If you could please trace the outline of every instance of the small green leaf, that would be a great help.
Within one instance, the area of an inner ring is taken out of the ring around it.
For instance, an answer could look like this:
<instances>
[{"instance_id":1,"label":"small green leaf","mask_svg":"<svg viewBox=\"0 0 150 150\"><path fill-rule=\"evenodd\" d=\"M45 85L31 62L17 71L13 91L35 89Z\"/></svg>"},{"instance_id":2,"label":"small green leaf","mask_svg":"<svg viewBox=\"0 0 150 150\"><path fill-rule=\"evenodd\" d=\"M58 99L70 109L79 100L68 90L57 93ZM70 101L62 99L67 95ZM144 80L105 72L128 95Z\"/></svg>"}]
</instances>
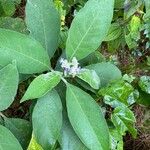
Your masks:
<instances>
[{"instance_id":1,"label":"small green leaf","mask_svg":"<svg viewBox=\"0 0 150 150\"><path fill-rule=\"evenodd\" d=\"M32 137L29 145L27 150L43 150L43 148L39 145L35 139L34 135L32 133Z\"/></svg>"},{"instance_id":2,"label":"small green leaf","mask_svg":"<svg viewBox=\"0 0 150 150\"><path fill-rule=\"evenodd\" d=\"M148 94L140 89L138 90L139 92L139 100L138 98L137 103L147 106L150 106L150 94Z\"/></svg>"},{"instance_id":3,"label":"small green leaf","mask_svg":"<svg viewBox=\"0 0 150 150\"><path fill-rule=\"evenodd\" d=\"M115 0L115 8L120 9L124 8L124 2L125 4L124 0Z\"/></svg>"},{"instance_id":4,"label":"small green leaf","mask_svg":"<svg viewBox=\"0 0 150 150\"><path fill-rule=\"evenodd\" d=\"M121 135L125 135L125 132L128 131L131 133L134 138L137 136L137 132L135 128L134 124L136 121L135 117L133 113L129 108L121 106L122 107L119 107L115 108L111 117L111 119L116 128Z\"/></svg>"},{"instance_id":5,"label":"small green leaf","mask_svg":"<svg viewBox=\"0 0 150 150\"><path fill-rule=\"evenodd\" d=\"M0 28L3 28L12 30L23 33L27 33L27 31L24 20L20 18L16 18L6 17L1 17L0 20Z\"/></svg>"},{"instance_id":6,"label":"small green leaf","mask_svg":"<svg viewBox=\"0 0 150 150\"><path fill-rule=\"evenodd\" d=\"M129 106L133 104L134 102L135 104L135 102L138 97L138 92L136 95L136 92L132 86L132 85L127 82L124 81L124 80L121 80L114 82L110 84L108 85L110 86L100 89L99 94L103 96L104 96L104 102L109 105L113 107L114 108L118 106L124 105Z\"/></svg>"},{"instance_id":7,"label":"small green leaf","mask_svg":"<svg viewBox=\"0 0 150 150\"><path fill-rule=\"evenodd\" d=\"M128 81L126 82L132 83L136 78L135 77L131 75L126 74L124 75L123 76L123 80Z\"/></svg>"},{"instance_id":8,"label":"small green leaf","mask_svg":"<svg viewBox=\"0 0 150 150\"><path fill-rule=\"evenodd\" d=\"M122 77L121 72L116 66L108 62L104 62L100 63L94 64L87 66L86 67L86 68L91 70L95 70L100 79L101 85L101 87L104 87L108 85L108 83L109 83L114 80L120 79Z\"/></svg>"},{"instance_id":9,"label":"small green leaf","mask_svg":"<svg viewBox=\"0 0 150 150\"><path fill-rule=\"evenodd\" d=\"M49 91L53 89L60 81L61 80L61 76L59 72L48 72L48 73L40 75L33 80L29 86L26 92L21 101L22 102L26 101L27 100L32 99L39 98L43 96Z\"/></svg>"},{"instance_id":10,"label":"small green leaf","mask_svg":"<svg viewBox=\"0 0 150 150\"><path fill-rule=\"evenodd\" d=\"M140 27L141 25L141 21L140 17L136 16L138 15L133 15L129 25L130 27L130 29L129 29L132 34L138 32L139 32Z\"/></svg>"},{"instance_id":11,"label":"small green leaf","mask_svg":"<svg viewBox=\"0 0 150 150\"><path fill-rule=\"evenodd\" d=\"M11 105L14 100L15 96L16 95L19 81L19 76L18 71L15 65L11 64L8 65L0 70L0 111L2 111L6 109Z\"/></svg>"},{"instance_id":12,"label":"small green leaf","mask_svg":"<svg viewBox=\"0 0 150 150\"><path fill-rule=\"evenodd\" d=\"M59 14L55 8L53 2L53 0L43 0L45 1L37 0L29 0L27 1L26 10L26 23L31 35L32 36L38 41L41 43L44 48L48 51L50 58L52 57L58 45L58 42L60 30L60 18Z\"/></svg>"},{"instance_id":13,"label":"small green leaf","mask_svg":"<svg viewBox=\"0 0 150 150\"><path fill-rule=\"evenodd\" d=\"M88 83L91 87L95 89L99 89L100 85L100 81L99 77L94 70L84 69L83 68L77 76L79 78Z\"/></svg>"},{"instance_id":14,"label":"small green leaf","mask_svg":"<svg viewBox=\"0 0 150 150\"><path fill-rule=\"evenodd\" d=\"M16 60L19 73L25 74L29 74L38 73L48 70L50 67L49 57L48 56L46 52L43 48L40 43L28 36L14 31L4 29L0 29L0 64L1 66L5 66L9 63L10 63L14 60Z\"/></svg>"},{"instance_id":15,"label":"small green leaf","mask_svg":"<svg viewBox=\"0 0 150 150\"><path fill-rule=\"evenodd\" d=\"M16 8L15 10L15 5L13 1L11 0L0 0L0 4L1 8L0 9L2 9L2 16L12 16L15 12Z\"/></svg>"},{"instance_id":16,"label":"small green leaf","mask_svg":"<svg viewBox=\"0 0 150 150\"><path fill-rule=\"evenodd\" d=\"M68 37L66 44L66 54L68 59L70 60L74 57L75 57L79 60L84 58L94 51L98 48L105 37L111 24L111 21L113 16L114 0L89 0L85 5L76 15L73 21L69 30Z\"/></svg>"},{"instance_id":17,"label":"small green leaf","mask_svg":"<svg viewBox=\"0 0 150 150\"><path fill-rule=\"evenodd\" d=\"M23 150L21 146L17 140L14 136L8 129L3 126L0 125L0 146L1 150Z\"/></svg>"},{"instance_id":18,"label":"small green leaf","mask_svg":"<svg viewBox=\"0 0 150 150\"><path fill-rule=\"evenodd\" d=\"M123 44L124 40L124 36L123 38L124 35L122 35L122 36L114 40L110 41L107 42L108 48L108 52L113 53L115 53L118 49L122 42ZM112 57L113 59L113 56Z\"/></svg>"},{"instance_id":19,"label":"small green leaf","mask_svg":"<svg viewBox=\"0 0 150 150\"><path fill-rule=\"evenodd\" d=\"M130 17L136 13L137 11L141 6L142 5L144 5L142 3L144 2L140 0L137 1L126 1L126 3L124 3L124 9L125 7L124 15L124 19L126 20L130 18L128 17Z\"/></svg>"},{"instance_id":20,"label":"small green leaf","mask_svg":"<svg viewBox=\"0 0 150 150\"><path fill-rule=\"evenodd\" d=\"M122 32L122 28L121 28L120 24L116 23L112 23L114 24L111 24L111 26L106 37L105 37L104 41L111 41L116 39L120 36Z\"/></svg>"},{"instance_id":21,"label":"small green leaf","mask_svg":"<svg viewBox=\"0 0 150 150\"><path fill-rule=\"evenodd\" d=\"M74 130L86 147L93 150L106 150L110 149L109 136L109 134L108 127L105 120L100 107L99 107L91 96L77 87L74 86L70 84L67 84L67 88L66 99L68 115L69 119Z\"/></svg>"},{"instance_id":22,"label":"small green leaf","mask_svg":"<svg viewBox=\"0 0 150 150\"><path fill-rule=\"evenodd\" d=\"M106 59L105 56L104 56L98 51L96 51L92 53L85 58L81 60L80 59L80 64L83 66L85 66L98 63L105 62Z\"/></svg>"},{"instance_id":23,"label":"small green leaf","mask_svg":"<svg viewBox=\"0 0 150 150\"><path fill-rule=\"evenodd\" d=\"M6 118L5 116L4 121L5 127L9 129L17 139L20 143L22 145L23 149L27 149L28 145L29 144L32 132L32 128L29 122L25 120L17 118Z\"/></svg>"},{"instance_id":24,"label":"small green leaf","mask_svg":"<svg viewBox=\"0 0 150 150\"><path fill-rule=\"evenodd\" d=\"M123 139L122 135L119 134L117 130L118 129L110 129L111 144L111 150L123 150Z\"/></svg>"},{"instance_id":25,"label":"small green leaf","mask_svg":"<svg viewBox=\"0 0 150 150\"><path fill-rule=\"evenodd\" d=\"M37 142L38 143L46 150L53 149L56 142L60 136L61 132L62 122L62 106L60 98L58 94L55 90L52 90L43 97L39 98L34 108L32 116L33 129L33 133Z\"/></svg>"},{"instance_id":26,"label":"small green leaf","mask_svg":"<svg viewBox=\"0 0 150 150\"><path fill-rule=\"evenodd\" d=\"M139 81L139 86L141 87L142 91L146 92L146 93L150 94L150 76L142 76Z\"/></svg>"}]
</instances>

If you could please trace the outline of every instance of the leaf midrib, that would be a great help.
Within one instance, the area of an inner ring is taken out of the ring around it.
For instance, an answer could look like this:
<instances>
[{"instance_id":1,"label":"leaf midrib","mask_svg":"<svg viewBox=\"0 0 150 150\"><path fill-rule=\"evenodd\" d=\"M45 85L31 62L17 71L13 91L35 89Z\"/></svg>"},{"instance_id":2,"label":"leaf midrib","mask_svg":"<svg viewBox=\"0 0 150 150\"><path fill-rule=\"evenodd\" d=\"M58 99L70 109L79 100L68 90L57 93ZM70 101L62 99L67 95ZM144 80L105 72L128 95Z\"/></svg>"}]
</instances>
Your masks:
<instances>
[{"instance_id":1,"label":"leaf midrib","mask_svg":"<svg viewBox=\"0 0 150 150\"><path fill-rule=\"evenodd\" d=\"M35 9L38 8L38 13L41 19L41 23L43 27L43 31L42 29L44 37L44 41L46 49L47 51L47 41L46 34L45 23L43 18L43 14L39 12L41 12L40 6L38 5L35 7L33 3L29 0L28 3L30 3Z\"/></svg>"},{"instance_id":2,"label":"leaf midrib","mask_svg":"<svg viewBox=\"0 0 150 150\"><path fill-rule=\"evenodd\" d=\"M88 118L84 112L84 111L81 106L76 97L74 93L71 89L72 88L68 87L73 95L73 96L75 99L77 103L78 104L80 109L82 113L85 117L89 124L91 129L95 134L94 134L96 139L97 139L98 142L101 146L102 147L101 143L100 143L96 133L94 129L93 129L91 124Z\"/></svg>"},{"instance_id":3,"label":"leaf midrib","mask_svg":"<svg viewBox=\"0 0 150 150\"><path fill-rule=\"evenodd\" d=\"M13 49L11 49L5 46L6 47L2 47L5 49L11 51L13 51L19 54L19 55L23 55L22 56L27 58L34 62L36 62L43 65L44 66L48 69L50 67L48 66L40 61L39 61L36 59L32 57L29 57L29 55L25 55L25 54ZM1 51L1 47L0 49Z\"/></svg>"},{"instance_id":4,"label":"leaf midrib","mask_svg":"<svg viewBox=\"0 0 150 150\"><path fill-rule=\"evenodd\" d=\"M82 38L81 39L79 43L75 49L73 48L73 45L72 47L74 51L73 54L71 55L70 60L72 59L75 53L78 51L78 49L82 43L84 39L87 35L89 31L90 31L95 21L95 20L97 17L98 16L98 12L97 15L93 19L90 26L89 27ZM69 38L70 38L70 35L69 35ZM72 45L72 44L71 44Z\"/></svg>"},{"instance_id":5,"label":"leaf midrib","mask_svg":"<svg viewBox=\"0 0 150 150\"><path fill-rule=\"evenodd\" d=\"M46 33L46 27L45 29L46 26L43 15L44 14L39 12L42 12L40 7L38 4L37 7L39 11L38 12L41 19L41 23L43 27L43 31L42 29L44 37L44 39L45 47L48 52L48 45L47 42L48 44ZM34 4L29 0L28 3L30 3L34 8ZM51 3L51 1L48 2ZM52 7L52 6L51 5L51 7ZM36 8L35 7L35 9L36 9Z\"/></svg>"}]
</instances>

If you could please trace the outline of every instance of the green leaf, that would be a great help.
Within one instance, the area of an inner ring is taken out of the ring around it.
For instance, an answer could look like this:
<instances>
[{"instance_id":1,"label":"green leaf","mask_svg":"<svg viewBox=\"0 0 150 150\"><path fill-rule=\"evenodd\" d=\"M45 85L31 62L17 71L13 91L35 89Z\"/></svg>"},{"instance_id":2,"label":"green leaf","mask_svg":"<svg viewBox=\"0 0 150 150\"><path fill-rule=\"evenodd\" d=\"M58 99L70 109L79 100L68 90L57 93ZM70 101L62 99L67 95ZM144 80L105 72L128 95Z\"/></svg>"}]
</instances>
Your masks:
<instances>
[{"instance_id":1,"label":"green leaf","mask_svg":"<svg viewBox=\"0 0 150 150\"><path fill-rule=\"evenodd\" d=\"M61 143L62 150L87 150L87 149L84 145L80 140L74 131L67 117L67 115L66 113L63 120L62 135L61 140L60 145Z\"/></svg>"},{"instance_id":2,"label":"green leaf","mask_svg":"<svg viewBox=\"0 0 150 150\"><path fill-rule=\"evenodd\" d=\"M21 2L21 0L12 0L15 4L19 5Z\"/></svg>"},{"instance_id":3,"label":"green leaf","mask_svg":"<svg viewBox=\"0 0 150 150\"><path fill-rule=\"evenodd\" d=\"M16 138L14 136L8 129L3 126L0 125L0 146L1 150L23 150L20 145Z\"/></svg>"},{"instance_id":4,"label":"green leaf","mask_svg":"<svg viewBox=\"0 0 150 150\"><path fill-rule=\"evenodd\" d=\"M123 44L124 42L124 37L123 36L125 35L123 35L118 38L114 40L110 41L107 42L108 46L108 52L113 53L115 53L118 49L122 42ZM112 57L113 59L113 56Z\"/></svg>"},{"instance_id":5,"label":"green leaf","mask_svg":"<svg viewBox=\"0 0 150 150\"><path fill-rule=\"evenodd\" d=\"M123 139L122 135L120 135L116 129L110 129L111 145L111 150L123 150Z\"/></svg>"},{"instance_id":6,"label":"green leaf","mask_svg":"<svg viewBox=\"0 0 150 150\"><path fill-rule=\"evenodd\" d=\"M144 0L146 9L146 11L150 10L150 1Z\"/></svg>"},{"instance_id":7,"label":"green leaf","mask_svg":"<svg viewBox=\"0 0 150 150\"><path fill-rule=\"evenodd\" d=\"M148 106L150 106L150 94L148 94L145 92L144 92L140 89L138 89L139 93L139 100L138 98L137 103Z\"/></svg>"},{"instance_id":8,"label":"green leaf","mask_svg":"<svg viewBox=\"0 0 150 150\"><path fill-rule=\"evenodd\" d=\"M146 92L146 93L150 94L150 76L142 76L141 78L140 76L139 85L141 87L142 91Z\"/></svg>"},{"instance_id":9,"label":"green leaf","mask_svg":"<svg viewBox=\"0 0 150 150\"><path fill-rule=\"evenodd\" d=\"M1 9L0 7L1 10L2 8L2 14L0 15L5 16L12 16L15 12L16 9L15 6L14 2L11 0L0 0Z\"/></svg>"},{"instance_id":10,"label":"green leaf","mask_svg":"<svg viewBox=\"0 0 150 150\"><path fill-rule=\"evenodd\" d=\"M3 66L7 65L9 63L13 61L11 60L16 60L17 64L17 67L19 71L19 73L27 74L38 73L48 70L50 66L49 58L46 52L41 45L37 41L26 35L13 31L4 29L0 29L0 59L0 65Z\"/></svg>"},{"instance_id":11,"label":"green leaf","mask_svg":"<svg viewBox=\"0 0 150 150\"><path fill-rule=\"evenodd\" d=\"M136 96L136 92L132 86L132 85L127 82L123 81L125 80L120 80L115 82L114 82L110 84L108 85L110 86L100 89L99 94L103 96L104 96L104 102L114 108L118 106L120 106L124 105L129 106L133 104L134 102L135 104L135 102L138 97L138 92Z\"/></svg>"},{"instance_id":12,"label":"green leaf","mask_svg":"<svg viewBox=\"0 0 150 150\"><path fill-rule=\"evenodd\" d=\"M135 128L134 124L136 121L135 117L133 113L129 108L121 106L122 107L119 107L115 108L111 117L111 119L116 128L121 135L125 135L125 132L128 131L131 133L134 138L136 137L137 133L136 129Z\"/></svg>"},{"instance_id":13,"label":"green leaf","mask_svg":"<svg viewBox=\"0 0 150 150\"><path fill-rule=\"evenodd\" d=\"M129 48L129 49L133 49L137 48L137 41L140 40L140 32L137 32L137 34L133 35L130 33L127 35L125 35L125 40ZM135 37L132 37L133 36Z\"/></svg>"},{"instance_id":14,"label":"green leaf","mask_svg":"<svg viewBox=\"0 0 150 150\"><path fill-rule=\"evenodd\" d=\"M20 83L26 80L30 77L31 77L31 75L25 74L19 74L19 81Z\"/></svg>"},{"instance_id":15,"label":"green leaf","mask_svg":"<svg viewBox=\"0 0 150 150\"><path fill-rule=\"evenodd\" d=\"M81 66L85 66L98 63L104 62L106 60L105 57L106 56L103 56L99 51L95 51L89 55L85 58L80 61Z\"/></svg>"},{"instance_id":16,"label":"green leaf","mask_svg":"<svg viewBox=\"0 0 150 150\"><path fill-rule=\"evenodd\" d=\"M21 101L22 102L26 101L27 100L32 99L39 98L43 96L48 92L54 88L60 81L61 80L61 76L59 72L48 72L48 73L40 75L33 80L29 86L26 92Z\"/></svg>"},{"instance_id":17,"label":"green leaf","mask_svg":"<svg viewBox=\"0 0 150 150\"><path fill-rule=\"evenodd\" d=\"M67 84L67 88L66 99L68 115L70 121L76 133L87 148L97 150L106 150L110 149L109 137L109 133L107 125L101 110L92 97L88 94L77 87L74 86L70 84Z\"/></svg>"},{"instance_id":18,"label":"green leaf","mask_svg":"<svg viewBox=\"0 0 150 150\"><path fill-rule=\"evenodd\" d=\"M147 57L147 65L150 66L150 57Z\"/></svg>"},{"instance_id":19,"label":"green leaf","mask_svg":"<svg viewBox=\"0 0 150 150\"><path fill-rule=\"evenodd\" d=\"M58 45L59 34L60 30L60 18L59 14L55 8L52 0L43 0L45 1L37 0L29 0L27 1L26 10L26 23L29 30L32 36L42 44L44 48L48 51L50 58L52 57Z\"/></svg>"},{"instance_id":20,"label":"green leaf","mask_svg":"<svg viewBox=\"0 0 150 150\"><path fill-rule=\"evenodd\" d=\"M55 143L58 139L60 137L60 133L62 125L62 106L60 98L58 94L55 90L52 90L43 97L39 99L38 99L37 103L34 108L32 116L33 127L33 131L36 141L46 150L53 148L54 148Z\"/></svg>"},{"instance_id":21,"label":"green leaf","mask_svg":"<svg viewBox=\"0 0 150 150\"><path fill-rule=\"evenodd\" d=\"M111 41L116 39L120 36L122 32L122 28L121 28L120 24L116 23L112 23L114 24L111 24L111 26L108 32L106 37L105 37L104 41Z\"/></svg>"},{"instance_id":22,"label":"green leaf","mask_svg":"<svg viewBox=\"0 0 150 150\"><path fill-rule=\"evenodd\" d=\"M113 14L114 2L114 0L89 0L82 9L78 12L73 21L70 29L69 30L68 37L66 45L66 52L67 58L71 60L74 56L75 57L79 60L82 59L87 56L91 53L95 51L99 46L105 37L107 33L110 26Z\"/></svg>"},{"instance_id":23,"label":"green leaf","mask_svg":"<svg viewBox=\"0 0 150 150\"><path fill-rule=\"evenodd\" d=\"M80 70L82 71L76 76L79 78L88 83L91 87L95 89L99 89L100 85L100 81L99 77L94 70L84 69Z\"/></svg>"},{"instance_id":24,"label":"green leaf","mask_svg":"<svg viewBox=\"0 0 150 150\"><path fill-rule=\"evenodd\" d=\"M14 100L15 96L16 95L19 81L19 76L18 71L15 65L11 64L8 65L2 69L0 71L0 111L2 111L6 109L11 105Z\"/></svg>"},{"instance_id":25,"label":"green leaf","mask_svg":"<svg viewBox=\"0 0 150 150\"><path fill-rule=\"evenodd\" d=\"M5 127L9 129L17 139L20 143L22 145L23 149L27 149L28 145L29 144L32 132L32 128L29 122L25 120L17 118L6 118L5 116L4 121Z\"/></svg>"},{"instance_id":26,"label":"green leaf","mask_svg":"<svg viewBox=\"0 0 150 150\"><path fill-rule=\"evenodd\" d=\"M126 1L124 4L125 11L124 14L124 19L126 20L130 18L128 17L131 17L134 13L138 12L137 11L141 6L143 2L143 0L140 0L136 1Z\"/></svg>"},{"instance_id":27,"label":"green leaf","mask_svg":"<svg viewBox=\"0 0 150 150\"><path fill-rule=\"evenodd\" d=\"M124 76L123 74L123 80L129 82L127 83L132 83L136 78L132 75L125 74Z\"/></svg>"},{"instance_id":28,"label":"green leaf","mask_svg":"<svg viewBox=\"0 0 150 150\"><path fill-rule=\"evenodd\" d=\"M114 80L120 79L122 77L121 72L116 66L108 62L102 62L104 63L91 64L93 65L86 66L86 68L91 70L95 70L100 79L101 85L101 87L104 87L108 85L108 83L109 83Z\"/></svg>"},{"instance_id":29,"label":"green leaf","mask_svg":"<svg viewBox=\"0 0 150 150\"><path fill-rule=\"evenodd\" d=\"M27 33L27 31L24 20L20 18L16 18L6 17L1 17L0 20L0 28L3 28L12 30L23 33Z\"/></svg>"},{"instance_id":30,"label":"green leaf","mask_svg":"<svg viewBox=\"0 0 150 150\"><path fill-rule=\"evenodd\" d=\"M129 29L132 35L133 34L137 32L141 32L139 30L141 26L141 18L135 15L133 15L129 25L130 28Z\"/></svg>"},{"instance_id":31,"label":"green leaf","mask_svg":"<svg viewBox=\"0 0 150 150\"><path fill-rule=\"evenodd\" d=\"M11 16L15 13L16 9L16 7L14 7L21 3L21 0L0 0L0 16L4 17L5 16Z\"/></svg>"},{"instance_id":32,"label":"green leaf","mask_svg":"<svg viewBox=\"0 0 150 150\"><path fill-rule=\"evenodd\" d=\"M29 146L27 150L43 150L43 148L39 145L35 139L34 135L32 133L32 136Z\"/></svg>"},{"instance_id":33,"label":"green leaf","mask_svg":"<svg viewBox=\"0 0 150 150\"><path fill-rule=\"evenodd\" d=\"M93 89L88 83L78 78L74 79L76 80L76 82L80 84L83 88L96 94L97 94L97 90Z\"/></svg>"},{"instance_id":34,"label":"green leaf","mask_svg":"<svg viewBox=\"0 0 150 150\"><path fill-rule=\"evenodd\" d=\"M115 0L115 8L119 9L124 8L124 0Z\"/></svg>"}]
</instances>

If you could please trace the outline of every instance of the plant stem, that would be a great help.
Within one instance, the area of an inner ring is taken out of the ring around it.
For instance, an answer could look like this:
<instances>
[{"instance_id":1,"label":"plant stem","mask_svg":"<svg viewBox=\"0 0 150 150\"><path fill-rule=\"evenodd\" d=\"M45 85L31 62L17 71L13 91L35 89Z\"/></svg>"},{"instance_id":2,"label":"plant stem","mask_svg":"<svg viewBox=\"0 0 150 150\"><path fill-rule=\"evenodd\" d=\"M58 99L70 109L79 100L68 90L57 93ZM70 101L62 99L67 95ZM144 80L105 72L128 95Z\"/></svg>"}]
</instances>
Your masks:
<instances>
[{"instance_id":1,"label":"plant stem","mask_svg":"<svg viewBox=\"0 0 150 150\"><path fill-rule=\"evenodd\" d=\"M5 115L2 114L2 112L0 112L0 116L4 118L5 118Z\"/></svg>"},{"instance_id":2,"label":"plant stem","mask_svg":"<svg viewBox=\"0 0 150 150\"><path fill-rule=\"evenodd\" d=\"M67 85L68 83L66 79L62 77L61 76L62 81Z\"/></svg>"}]
</instances>

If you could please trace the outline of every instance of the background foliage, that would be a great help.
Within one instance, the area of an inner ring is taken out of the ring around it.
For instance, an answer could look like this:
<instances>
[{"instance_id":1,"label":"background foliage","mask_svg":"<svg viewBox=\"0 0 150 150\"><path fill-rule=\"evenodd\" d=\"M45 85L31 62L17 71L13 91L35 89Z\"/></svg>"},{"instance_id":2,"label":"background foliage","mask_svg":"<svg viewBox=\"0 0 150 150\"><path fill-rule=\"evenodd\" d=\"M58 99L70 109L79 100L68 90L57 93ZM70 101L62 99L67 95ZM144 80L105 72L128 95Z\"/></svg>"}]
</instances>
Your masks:
<instances>
[{"instance_id":1,"label":"background foliage","mask_svg":"<svg viewBox=\"0 0 150 150\"><path fill-rule=\"evenodd\" d=\"M150 93L150 0L55 0L0 0L0 101L0 147L5 150L15 149L16 150L56 150L60 149L65 150L118 150L129 149L146 150L150 149L149 116Z\"/></svg>"}]
</instances>

